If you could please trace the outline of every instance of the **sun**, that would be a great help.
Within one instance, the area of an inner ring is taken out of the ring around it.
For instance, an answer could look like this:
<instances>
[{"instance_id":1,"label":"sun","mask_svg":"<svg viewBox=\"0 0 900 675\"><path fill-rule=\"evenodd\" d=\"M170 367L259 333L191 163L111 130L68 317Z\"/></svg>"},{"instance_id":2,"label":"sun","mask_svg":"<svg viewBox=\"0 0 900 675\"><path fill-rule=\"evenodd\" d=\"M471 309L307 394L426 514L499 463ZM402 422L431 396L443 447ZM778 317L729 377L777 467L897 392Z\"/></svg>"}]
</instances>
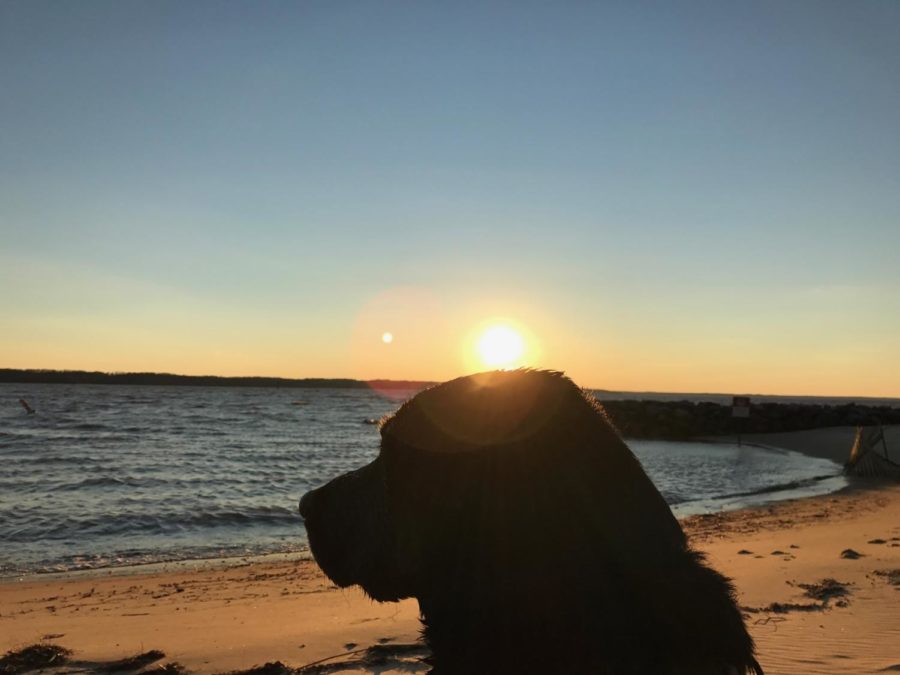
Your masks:
<instances>
[{"instance_id":1,"label":"sun","mask_svg":"<svg viewBox=\"0 0 900 675\"><path fill-rule=\"evenodd\" d=\"M510 368L518 366L525 352L525 341L519 332L507 325L500 324L487 327L478 339L477 350L480 358L484 365L493 368Z\"/></svg>"}]
</instances>

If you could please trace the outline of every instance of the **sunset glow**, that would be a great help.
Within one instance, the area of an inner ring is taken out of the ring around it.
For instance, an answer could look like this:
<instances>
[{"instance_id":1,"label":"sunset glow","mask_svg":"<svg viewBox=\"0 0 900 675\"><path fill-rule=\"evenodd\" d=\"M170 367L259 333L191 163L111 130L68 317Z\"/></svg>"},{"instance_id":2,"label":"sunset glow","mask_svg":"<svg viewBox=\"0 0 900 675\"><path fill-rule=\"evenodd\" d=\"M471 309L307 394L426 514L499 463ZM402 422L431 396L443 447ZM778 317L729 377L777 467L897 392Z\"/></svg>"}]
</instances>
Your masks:
<instances>
[{"instance_id":1,"label":"sunset glow","mask_svg":"<svg viewBox=\"0 0 900 675\"><path fill-rule=\"evenodd\" d=\"M521 360L525 352L525 342L521 335L514 329L506 325L494 325L485 330L478 342L478 353L484 365L493 368L510 368L521 365Z\"/></svg>"}]
</instances>

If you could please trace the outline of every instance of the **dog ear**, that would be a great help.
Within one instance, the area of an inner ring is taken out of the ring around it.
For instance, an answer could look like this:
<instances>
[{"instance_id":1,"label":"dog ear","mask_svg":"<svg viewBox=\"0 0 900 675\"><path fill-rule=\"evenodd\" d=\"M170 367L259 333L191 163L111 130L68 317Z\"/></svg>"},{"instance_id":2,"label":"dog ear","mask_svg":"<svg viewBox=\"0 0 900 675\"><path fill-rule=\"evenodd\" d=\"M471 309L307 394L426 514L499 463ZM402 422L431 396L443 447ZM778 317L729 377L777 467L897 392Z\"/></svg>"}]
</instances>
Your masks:
<instances>
[{"instance_id":1,"label":"dog ear","mask_svg":"<svg viewBox=\"0 0 900 675\"><path fill-rule=\"evenodd\" d=\"M683 548L686 544L684 534L666 502L645 472L639 461L616 432L598 403L588 395L580 393L581 402L573 401L562 409L552 434L558 445L558 453L566 459L547 468L554 473L552 482L560 487L560 497L573 529L601 545L606 552L626 564L637 566L659 560L661 556Z\"/></svg>"}]
</instances>

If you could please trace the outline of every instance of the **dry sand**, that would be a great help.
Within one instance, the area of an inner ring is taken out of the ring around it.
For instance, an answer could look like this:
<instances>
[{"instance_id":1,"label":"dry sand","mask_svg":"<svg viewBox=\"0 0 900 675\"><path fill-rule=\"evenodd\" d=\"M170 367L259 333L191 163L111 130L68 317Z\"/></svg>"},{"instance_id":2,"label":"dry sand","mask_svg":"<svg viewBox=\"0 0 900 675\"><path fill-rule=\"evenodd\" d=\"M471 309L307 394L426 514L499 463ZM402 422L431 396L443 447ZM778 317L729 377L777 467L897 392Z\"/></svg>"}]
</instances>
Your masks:
<instances>
[{"instance_id":1,"label":"dry sand","mask_svg":"<svg viewBox=\"0 0 900 675\"><path fill-rule=\"evenodd\" d=\"M683 522L695 547L708 553L709 562L735 581L751 633L757 643L760 662L768 674L843 674L900 672L900 486L895 484L865 489L853 488L838 494L727 513L692 517ZM818 601L807 592L829 578L841 584L848 594ZM842 557L848 549L858 553L860 557Z\"/></svg>"},{"instance_id":2,"label":"dry sand","mask_svg":"<svg viewBox=\"0 0 900 675\"><path fill-rule=\"evenodd\" d=\"M415 643L419 629L415 601L378 605L356 590L336 590L310 561L280 557L235 564L215 563L24 578L0 584L0 652L43 641L69 647L81 663L118 659L152 649L164 650L167 661L176 661L195 673L220 673L278 660L295 667L372 645ZM707 553L711 564L735 580L750 630L757 641L760 661L768 674L900 673L900 485L864 485L837 494L733 512L688 518L684 523L694 545ZM426 672L413 653L376 666L350 665L334 672L379 673ZM846 549L856 550L860 557L841 557Z\"/></svg>"}]
</instances>

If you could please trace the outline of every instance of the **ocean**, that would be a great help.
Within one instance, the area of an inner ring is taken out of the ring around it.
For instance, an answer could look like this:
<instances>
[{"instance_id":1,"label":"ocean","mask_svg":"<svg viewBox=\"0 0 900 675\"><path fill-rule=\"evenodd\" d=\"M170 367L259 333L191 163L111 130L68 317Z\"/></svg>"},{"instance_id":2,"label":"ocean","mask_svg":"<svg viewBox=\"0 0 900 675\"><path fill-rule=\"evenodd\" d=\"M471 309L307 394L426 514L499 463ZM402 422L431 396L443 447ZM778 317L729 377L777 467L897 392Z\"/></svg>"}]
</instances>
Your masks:
<instances>
[{"instance_id":1,"label":"ocean","mask_svg":"<svg viewBox=\"0 0 900 675\"><path fill-rule=\"evenodd\" d=\"M378 428L371 422L396 409L409 392L381 393L366 389L301 389L41 384L0 384L0 577L161 562L307 551L306 534L296 506L302 493L373 459L378 453ZM845 484L837 464L780 450L721 443L627 441L677 515L682 516L837 490ZM25 398L37 412L28 415L18 399Z\"/></svg>"}]
</instances>

